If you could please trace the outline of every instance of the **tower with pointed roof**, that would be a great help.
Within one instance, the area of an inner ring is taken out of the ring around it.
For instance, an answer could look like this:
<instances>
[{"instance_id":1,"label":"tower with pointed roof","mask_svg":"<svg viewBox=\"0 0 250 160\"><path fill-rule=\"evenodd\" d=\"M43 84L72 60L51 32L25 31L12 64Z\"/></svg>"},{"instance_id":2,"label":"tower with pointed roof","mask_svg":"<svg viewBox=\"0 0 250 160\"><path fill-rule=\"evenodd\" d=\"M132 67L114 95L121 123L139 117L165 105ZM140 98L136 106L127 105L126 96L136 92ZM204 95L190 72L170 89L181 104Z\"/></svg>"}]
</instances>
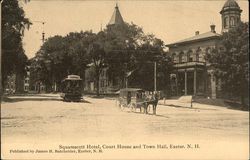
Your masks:
<instances>
[{"instance_id":1,"label":"tower with pointed roof","mask_svg":"<svg viewBox=\"0 0 250 160\"><path fill-rule=\"evenodd\" d=\"M107 26L109 27L114 26L120 26L124 24L124 21L122 17L117 4L116 3L115 9L111 18Z\"/></svg>"},{"instance_id":2,"label":"tower with pointed roof","mask_svg":"<svg viewBox=\"0 0 250 160\"><path fill-rule=\"evenodd\" d=\"M242 10L240 8L238 4L235 0L227 0L224 5L221 11L220 12L222 20L222 32L226 32L230 29L233 28L239 24L241 20L241 14Z\"/></svg>"}]
</instances>

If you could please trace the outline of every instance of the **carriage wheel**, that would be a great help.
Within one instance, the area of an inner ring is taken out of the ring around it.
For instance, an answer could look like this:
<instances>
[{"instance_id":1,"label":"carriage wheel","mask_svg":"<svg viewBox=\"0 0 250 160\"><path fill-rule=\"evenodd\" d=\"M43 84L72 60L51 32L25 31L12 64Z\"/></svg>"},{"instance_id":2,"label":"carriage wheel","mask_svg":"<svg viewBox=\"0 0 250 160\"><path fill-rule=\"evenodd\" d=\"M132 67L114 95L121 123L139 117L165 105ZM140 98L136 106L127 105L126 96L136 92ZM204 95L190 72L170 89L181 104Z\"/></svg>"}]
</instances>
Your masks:
<instances>
[{"instance_id":1,"label":"carriage wheel","mask_svg":"<svg viewBox=\"0 0 250 160\"><path fill-rule=\"evenodd\" d=\"M133 105L131 104L129 104L128 107L130 110L130 112L133 112Z\"/></svg>"},{"instance_id":2,"label":"carriage wheel","mask_svg":"<svg viewBox=\"0 0 250 160\"><path fill-rule=\"evenodd\" d=\"M135 112L136 112L136 106L137 108L136 104L133 103L132 106L132 111Z\"/></svg>"},{"instance_id":3,"label":"carriage wheel","mask_svg":"<svg viewBox=\"0 0 250 160\"><path fill-rule=\"evenodd\" d=\"M125 107L123 106L125 105L119 104L120 109L123 111Z\"/></svg>"},{"instance_id":4,"label":"carriage wheel","mask_svg":"<svg viewBox=\"0 0 250 160\"><path fill-rule=\"evenodd\" d=\"M63 99L64 102L70 102L68 98L65 96Z\"/></svg>"},{"instance_id":5,"label":"carriage wheel","mask_svg":"<svg viewBox=\"0 0 250 160\"><path fill-rule=\"evenodd\" d=\"M150 109L151 105L148 105L147 110L148 114L150 111Z\"/></svg>"}]
</instances>

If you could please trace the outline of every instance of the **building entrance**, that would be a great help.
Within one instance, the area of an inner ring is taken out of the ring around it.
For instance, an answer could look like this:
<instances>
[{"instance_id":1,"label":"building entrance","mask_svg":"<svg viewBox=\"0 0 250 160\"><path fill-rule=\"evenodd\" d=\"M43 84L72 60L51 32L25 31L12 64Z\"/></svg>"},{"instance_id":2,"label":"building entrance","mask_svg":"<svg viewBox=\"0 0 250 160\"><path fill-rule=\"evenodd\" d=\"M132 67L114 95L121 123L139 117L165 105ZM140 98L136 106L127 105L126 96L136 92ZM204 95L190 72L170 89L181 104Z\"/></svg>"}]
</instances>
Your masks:
<instances>
[{"instance_id":1,"label":"building entrance","mask_svg":"<svg viewBox=\"0 0 250 160\"><path fill-rule=\"evenodd\" d=\"M194 73L192 72L179 72L178 75L178 80L177 78L178 84L178 95L185 95L185 94L189 95L193 95L194 93ZM185 81L185 77L186 75L186 79ZM186 87L185 85L186 82Z\"/></svg>"}]
</instances>

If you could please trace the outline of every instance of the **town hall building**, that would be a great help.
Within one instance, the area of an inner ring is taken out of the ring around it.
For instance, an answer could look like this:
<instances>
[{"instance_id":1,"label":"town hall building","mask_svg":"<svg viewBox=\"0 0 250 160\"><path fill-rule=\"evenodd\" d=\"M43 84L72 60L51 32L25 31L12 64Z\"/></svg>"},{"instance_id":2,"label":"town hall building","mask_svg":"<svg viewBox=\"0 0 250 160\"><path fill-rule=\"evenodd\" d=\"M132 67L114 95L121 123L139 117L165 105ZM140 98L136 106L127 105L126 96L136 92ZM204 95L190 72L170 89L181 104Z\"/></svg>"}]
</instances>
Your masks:
<instances>
[{"instance_id":1,"label":"town hall building","mask_svg":"<svg viewBox=\"0 0 250 160\"><path fill-rule=\"evenodd\" d=\"M210 52L214 48L222 48L221 39L221 34L217 33L215 25L211 25L209 31L205 33L200 34L199 31L196 31L194 36L176 42L171 44L165 45L169 48L169 52L174 62L174 71L171 75L171 95L174 96L189 95L200 96L204 96L213 98L217 98L220 93L220 82L214 75L209 63L205 59L205 53ZM242 11L239 6L235 0L227 0L220 12L222 25L221 33L226 32L230 29L236 26L240 23L241 19L241 13Z\"/></svg>"}]
</instances>

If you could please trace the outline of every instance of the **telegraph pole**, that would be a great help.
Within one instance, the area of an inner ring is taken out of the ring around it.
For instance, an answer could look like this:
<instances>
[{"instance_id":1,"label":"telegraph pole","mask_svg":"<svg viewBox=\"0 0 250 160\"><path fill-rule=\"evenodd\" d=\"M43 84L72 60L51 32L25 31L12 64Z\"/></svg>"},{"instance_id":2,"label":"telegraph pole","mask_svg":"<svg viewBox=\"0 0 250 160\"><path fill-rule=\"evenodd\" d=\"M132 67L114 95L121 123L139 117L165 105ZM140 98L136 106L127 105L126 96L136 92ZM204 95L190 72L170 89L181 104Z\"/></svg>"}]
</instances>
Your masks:
<instances>
[{"instance_id":1,"label":"telegraph pole","mask_svg":"<svg viewBox=\"0 0 250 160\"><path fill-rule=\"evenodd\" d=\"M154 91L157 91L157 76L156 78L157 73L156 75L157 69L157 62L155 60L154 65Z\"/></svg>"},{"instance_id":2,"label":"telegraph pole","mask_svg":"<svg viewBox=\"0 0 250 160\"><path fill-rule=\"evenodd\" d=\"M44 21L31 21L33 22L42 24L42 40L41 38L42 42L42 46L43 45L45 41L45 37L44 26L46 22ZM38 85L38 93L40 93L41 86L41 82L39 80ZM36 85L37 85L37 84L36 83Z\"/></svg>"},{"instance_id":3,"label":"telegraph pole","mask_svg":"<svg viewBox=\"0 0 250 160\"><path fill-rule=\"evenodd\" d=\"M44 21L34 21L32 22L40 23L44 26L41 27L43 27L42 31L43 29L42 34L42 43L46 42L45 41L45 36L44 27L45 23L47 22Z\"/></svg>"}]
</instances>

